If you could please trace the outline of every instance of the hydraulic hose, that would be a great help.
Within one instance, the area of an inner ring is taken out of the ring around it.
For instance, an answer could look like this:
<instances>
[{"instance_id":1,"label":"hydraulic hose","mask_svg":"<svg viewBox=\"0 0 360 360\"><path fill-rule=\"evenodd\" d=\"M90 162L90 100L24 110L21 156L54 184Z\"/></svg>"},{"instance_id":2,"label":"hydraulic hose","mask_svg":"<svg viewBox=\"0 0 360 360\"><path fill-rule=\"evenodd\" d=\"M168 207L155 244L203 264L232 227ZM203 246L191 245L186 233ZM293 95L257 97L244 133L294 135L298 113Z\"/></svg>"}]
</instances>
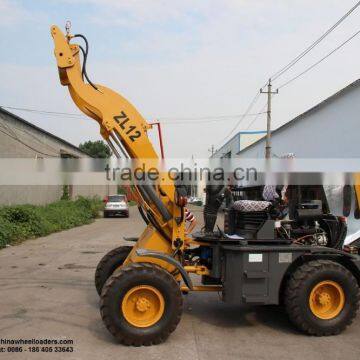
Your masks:
<instances>
[{"instance_id":1,"label":"hydraulic hose","mask_svg":"<svg viewBox=\"0 0 360 360\"><path fill-rule=\"evenodd\" d=\"M143 208L140 206L138 206L138 209L141 216L144 221L148 226L149 222L149 221L144 212Z\"/></svg>"},{"instance_id":2,"label":"hydraulic hose","mask_svg":"<svg viewBox=\"0 0 360 360\"><path fill-rule=\"evenodd\" d=\"M150 198L151 202L155 205L157 209L160 213L163 219L167 222L171 220L172 219L172 215L171 214L157 195L152 185L140 185L143 191L147 194L148 198Z\"/></svg>"},{"instance_id":3,"label":"hydraulic hose","mask_svg":"<svg viewBox=\"0 0 360 360\"><path fill-rule=\"evenodd\" d=\"M82 46L79 45L79 47L83 55L84 60L83 58L82 72L82 76L85 77L88 82L94 89L98 90L98 89L92 82L89 78L87 74L86 67L87 58L89 50L89 46L88 41L84 35L80 34L76 34L73 36L74 38L78 37L83 39L85 43L85 51Z\"/></svg>"}]
</instances>

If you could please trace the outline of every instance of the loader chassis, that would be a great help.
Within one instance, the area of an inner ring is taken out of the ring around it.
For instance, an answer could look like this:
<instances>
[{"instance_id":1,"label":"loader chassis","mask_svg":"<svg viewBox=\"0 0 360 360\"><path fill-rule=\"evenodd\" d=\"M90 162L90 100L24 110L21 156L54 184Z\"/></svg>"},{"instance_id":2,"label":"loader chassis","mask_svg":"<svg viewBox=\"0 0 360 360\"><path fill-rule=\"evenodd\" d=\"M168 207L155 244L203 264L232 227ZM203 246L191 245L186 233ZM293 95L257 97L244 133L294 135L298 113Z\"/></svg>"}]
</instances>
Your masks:
<instances>
[{"instance_id":1,"label":"loader chassis","mask_svg":"<svg viewBox=\"0 0 360 360\"><path fill-rule=\"evenodd\" d=\"M211 281L212 285L217 284L221 286L222 298L225 303L248 305L277 305L282 303L282 291L288 277L302 264L318 259L329 260L341 264L355 273L360 282L360 257L356 255L351 255L335 249L320 247L312 247L288 245L264 245L260 246L250 245L223 244L227 241L220 241L217 245L213 244L209 248L212 255L211 264L211 269L208 276L204 279L205 285Z\"/></svg>"}]
</instances>

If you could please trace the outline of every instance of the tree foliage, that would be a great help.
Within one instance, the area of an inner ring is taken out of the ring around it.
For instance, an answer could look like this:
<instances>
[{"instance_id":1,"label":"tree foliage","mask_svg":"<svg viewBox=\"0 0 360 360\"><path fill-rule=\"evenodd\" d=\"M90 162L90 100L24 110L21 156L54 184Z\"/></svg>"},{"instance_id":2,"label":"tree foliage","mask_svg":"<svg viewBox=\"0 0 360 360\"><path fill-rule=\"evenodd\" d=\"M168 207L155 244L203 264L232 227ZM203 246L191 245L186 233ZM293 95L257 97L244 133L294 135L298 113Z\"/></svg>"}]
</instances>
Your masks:
<instances>
[{"instance_id":1,"label":"tree foliage","mask_svg":"<svg viewBox=\"0 0 360 360\"><path fill-rule=\"evenodd\" d=\"M107 144L103 141L101 140L97 140L99 141L87 141L79 145L80 150L84 151L86 153L91 156L95 158L109 158L112 154L111 150Z\"/></svg>"}]
</instances>

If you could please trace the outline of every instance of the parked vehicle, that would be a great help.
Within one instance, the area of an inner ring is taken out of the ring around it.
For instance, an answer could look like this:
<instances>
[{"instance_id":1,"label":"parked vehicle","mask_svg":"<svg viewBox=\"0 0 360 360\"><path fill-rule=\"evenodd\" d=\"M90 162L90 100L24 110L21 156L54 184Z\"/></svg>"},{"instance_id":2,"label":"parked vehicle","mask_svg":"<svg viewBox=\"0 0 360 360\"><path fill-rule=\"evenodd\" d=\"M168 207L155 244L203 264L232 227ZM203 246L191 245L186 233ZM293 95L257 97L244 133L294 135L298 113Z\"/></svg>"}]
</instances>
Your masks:
<instances>
[{"instance_id":1,"label":"parked vehicle","mask_svg":"<svg viewBox=\"0 0 360 360\"><path fill-rule=\"evenodd\" d=\"M202 199L198 197L189 197L188 199L188 203L196 206L202 206L203 204Z\"/></svg>"},{"instance_id":2,"label":"parked vehicle","mask_svg":"<svg viewBox=\"0 0 360 360\"><path fill-rule=\"evenodd\" d=\"M109 195L111 196L107 196L104 200L105 204L104 213L104 218L106 218L110 216L114 216L118 215L126 217L129 217L129 207L126 195Z\"/></svg>"}]
</instances>

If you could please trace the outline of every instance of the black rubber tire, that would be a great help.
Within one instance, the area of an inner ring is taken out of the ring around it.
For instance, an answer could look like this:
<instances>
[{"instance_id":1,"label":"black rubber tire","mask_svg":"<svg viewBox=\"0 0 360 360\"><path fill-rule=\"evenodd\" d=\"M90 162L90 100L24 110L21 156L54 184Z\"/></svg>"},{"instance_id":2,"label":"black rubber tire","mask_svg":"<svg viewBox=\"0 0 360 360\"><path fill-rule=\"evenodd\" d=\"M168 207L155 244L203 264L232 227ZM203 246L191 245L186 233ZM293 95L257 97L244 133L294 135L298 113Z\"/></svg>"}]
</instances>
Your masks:
<instances>
[{"instance_id":1,"label":"black rubber tire","mask_svg":"<svg viewBox=\"0 0 360 360\"><path fill-rule=\"evenodd\" d=\"M133 263L122 268L108 279L102 291L100 304L101 316L109 332L121 343L125 345L140 346L146 346L158 344L164 342L167 338L176 328L181 318L183 301L179 286L175 279L171 274L157 266L152 264L140 263ZM121 304L124 297L128 290L139 285L149 285L154 287L160 291L164 298L165 302L165 308L164 313L157 323L149 327L142 328L134 326L127 322L122 313L121 308Z\"/></svg>"},{"instance_id":2,"label":"black rubber tire","mask_svg":"<svg viewBox=\"0 0 360 360\"><path fill-rule=\"evenodd\" d=\"M104 212L103 216L104 218L108 218L108 213Z\"/></svg>"},{"instance_id":3,"label":"black rubber tire","mask_svg":"<svg viewBox=\"0 0 360 360\"><path fill-rule=\"evenodd\" d=\"M97 292L100 296L103 287L108 278L112 275L115 270L122 265L125 260L132 249L132 246L122 246L112 250L105 255L100 261L97 266L95 273L95 284Z\"/></svg>"},{"instance_id":4,"label":"black rubber tire","mask_svg":"<svg viewBox=\"0 0 360 360\"><path fill-rule=\"evenodd\" d=\"M351 324L356 315L357 311L359 307L360 295L358 283L350 271L340 264L336 262L328 260L315 260L301 265L291 276L286 286L284 297L285 306L289 317L293 324L302 331L310 335L321 336L325 336L336 335L342 332L347 326ZM329 280L337 282L342 288L345 295L345 305L339 315L332 319L326 320L316 317L312 312L309 305L309 298L311 291L318 282Z\"/></svg>"}]
</instances>

